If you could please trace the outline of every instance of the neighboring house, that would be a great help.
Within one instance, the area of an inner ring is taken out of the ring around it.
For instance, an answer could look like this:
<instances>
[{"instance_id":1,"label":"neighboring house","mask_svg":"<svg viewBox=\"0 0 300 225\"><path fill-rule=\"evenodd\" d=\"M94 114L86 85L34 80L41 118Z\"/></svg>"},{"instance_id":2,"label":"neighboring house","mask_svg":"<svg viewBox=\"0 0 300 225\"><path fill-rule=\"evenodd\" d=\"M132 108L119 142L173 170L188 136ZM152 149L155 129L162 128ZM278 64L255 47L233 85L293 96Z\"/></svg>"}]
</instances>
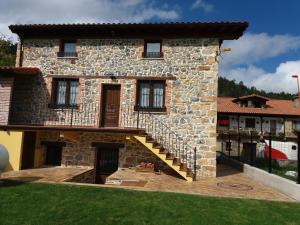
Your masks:
<instances>
[{"instance_id":1,"label":"neighboring house","mask_svg":"<svg viewBox=\"0 0 300 225\"><path fill-rule=\"evenodd\" d=\"M288 156L292 155L294 157L287 157L290 158L295 159L294 153L297 149L296 142L296 130L299 130L300 126L300 110L298 97L296 97L292 100L285 100L271 99L253 94L248 96L243 96L236 98L218 97L218 119L217 123L218 139L218 150L225 151L229 151L232 156L240 155L245 157L253 154L257 155L261 149L259 148L264 148L264 144L268 142L270 133L273 139L277 141L273 143L273 147L278 144L277 148L278 152L284 152ZM274 153L272 157L277 157ZM252 149L256 149L256 151L252 151Z\"/></svg>"},{"instance_id":2,"label":"neighboring house","mask_svg":"<svg viewBox=\"0 0 300 225\"><path fill-rule=\"evenodd\" d=\"M102 182L102 178L121 167L134 167L141 162L152 162L158 170L169 166L189 182L197 169L197 175L214 177L216 173L216 135L218 60L223 40L231 40L239 38L248 26L246 22L226 22L204 23L190 23L124 24L91 24L13 25L9 28L20 37L17 55L17 68L0 68L0 87L1 97L0 120L0 143L6 145L11 156L11 169L36 168L46 166L63 166L67 167L78 166L94 168L95 182Z\"/></svg>"},{"instance_id":3,"label":"neighboring house","mask_svg":"<svg viewBox=\"0 0 300 225\"><path fill-rule=\"evenodd\" d=\"M253 94L236 98L218 97L218 119L217 128L218 130L247 131L255 131L262 134L271 133L274 135L288 137L294 137L295 135L294 130L300 128L300 111L298 99L296 96L293 100L285 100L271 99Z\"/></svg>"}]
</instances>

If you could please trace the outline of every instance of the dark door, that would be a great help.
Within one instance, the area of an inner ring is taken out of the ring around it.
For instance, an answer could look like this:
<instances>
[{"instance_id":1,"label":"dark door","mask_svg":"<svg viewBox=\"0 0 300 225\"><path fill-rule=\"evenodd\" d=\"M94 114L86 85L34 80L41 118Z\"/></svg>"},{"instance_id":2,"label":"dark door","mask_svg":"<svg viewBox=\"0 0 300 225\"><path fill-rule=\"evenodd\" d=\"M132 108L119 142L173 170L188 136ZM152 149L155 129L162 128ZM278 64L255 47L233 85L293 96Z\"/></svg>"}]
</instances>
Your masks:
<instances>
[{"instance_id":1,"label":"dark door","mask_svg":"<svg viewBox=\"0 0 300 225\"><path fill-rule=\"evenodd\" d=\"M34 158L35 150L36 136L36 132L26 132L28 131L24 132L23 142L22 159L21 169L27 169L34 168Z\"/></svg>"},{"instance_id":2,"label":"dark door","mask_svg":"<svg viewBox=\"0 0 300 225\"><path fill-rule=\"evenodd\" d=\"M62 146L55 146L49 145L48 147L47 145L46 154L45 163L46 165L55 166L60 166L61 164L62 150Z\"/></svg>"},{"instance_id":3,"label":"dark door","mask_svg":"<svg viewBox=\"0 0 300 225\"><path fill-rule=\"evenodd\" d=\"M241 156L243 161L244 159L244 162L249 163L253 163L255 161L256 155L256 150L257 144L255 143L243 143L243 148Z\"/></svg>"},{"instance_id":4,"label":"dark door","mask_svg":"<svg viewBox=\"0 0 300 225\"><path fill-rule=\"evenodd\" d=\"M104 184L107 176L108 176L117 171L118 167L118 163L119 149L117 148L98 148L96 154L96 183Z\"/></svg>"},{"instance_id":5,"label":"dark door","mask_svg":"<svg viewBox=\"0 0 300 225\"><path fill-rule=\"evenodd\" d=\"M106 127L118 127L119 120L120 100L120 85L105 85L107 84L103 85L102 98L102 111L101 126Z\"/></svg>"}]
</instances>

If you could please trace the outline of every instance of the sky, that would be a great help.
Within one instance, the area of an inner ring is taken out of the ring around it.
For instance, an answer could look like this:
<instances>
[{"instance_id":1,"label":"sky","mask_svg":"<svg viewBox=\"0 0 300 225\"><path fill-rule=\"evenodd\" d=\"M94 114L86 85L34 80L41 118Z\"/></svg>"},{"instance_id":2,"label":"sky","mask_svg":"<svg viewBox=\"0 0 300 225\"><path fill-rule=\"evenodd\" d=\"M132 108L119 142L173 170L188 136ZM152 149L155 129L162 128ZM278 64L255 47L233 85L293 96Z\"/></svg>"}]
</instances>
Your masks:
<instances>
[{"instance_id":1,"label":"sky","mask_svg":"<svg viewBox=\"0 0 300 225\"><path fill-rule=\"evenodd\" d=\"M300 0L294 0L180 0L49 0L0 0L0 33L16 39L7 27L11 24L38 23L70 23L93 22L148 22L181 21L248 21L250 25L243 37L238 40L224 42L222 48L231 48L231 52L225 52L221 55L219 75L230 79L234 79L238 82L241 81L248 86L254 86L259 89L277 92L283 91L291 93L295 93L297 89L297 82L290 76L294 74L300 74Z\"/></svg>"}]
</instances>

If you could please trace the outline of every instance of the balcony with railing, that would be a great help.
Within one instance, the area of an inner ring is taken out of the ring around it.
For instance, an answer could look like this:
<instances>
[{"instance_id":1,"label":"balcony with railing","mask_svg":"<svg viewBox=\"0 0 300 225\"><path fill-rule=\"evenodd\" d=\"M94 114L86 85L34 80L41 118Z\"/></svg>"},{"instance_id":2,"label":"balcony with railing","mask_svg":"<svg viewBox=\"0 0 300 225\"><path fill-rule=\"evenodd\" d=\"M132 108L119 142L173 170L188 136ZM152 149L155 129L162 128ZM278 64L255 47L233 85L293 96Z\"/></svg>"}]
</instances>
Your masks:
<instances>
[{"instance_id":1,"label":"balcony with railing","mask_svg":"<svg viewBox=\"0 0 300 225\"><path fill-rule=\"evenodd\" d=\"M59 106L53 107L46 104L32 105L27 107L15 105L11 106L10 112L10 116L9 125L39 126L43 126L72 127L96 127L98 124L98 117L97 119L98 111L98 103L93 103L91 104L82 104L70 106Z\"/></svg>"},{"instance_id":2,"label":"balcony with railing","mask_svg":"<svg viewBox=\"0 0 300 225\"><path fill-rule=\"evenodd\" d=\"M118 125L115 127L99 127L100 121L100 108L98 103L86 103L77 105L65 107L52 107L46 104L34 105L26 107L24 106L13 105L10 110L10 118L9 123L6 129L25 127L32 129L37 128L37 129L72 130L78 130L89 131L93 130L98 131L107 131L128 132L146 135L154 140L155 147L164 153L168 159L172 158L174 164L180 166L180 170L185 171L191 176L195 174L195 148L189 145L188 139L186 139L169 125L164 118L137 106L126 105L126 104L120 106Z\"/></svg>"}]
</instances>

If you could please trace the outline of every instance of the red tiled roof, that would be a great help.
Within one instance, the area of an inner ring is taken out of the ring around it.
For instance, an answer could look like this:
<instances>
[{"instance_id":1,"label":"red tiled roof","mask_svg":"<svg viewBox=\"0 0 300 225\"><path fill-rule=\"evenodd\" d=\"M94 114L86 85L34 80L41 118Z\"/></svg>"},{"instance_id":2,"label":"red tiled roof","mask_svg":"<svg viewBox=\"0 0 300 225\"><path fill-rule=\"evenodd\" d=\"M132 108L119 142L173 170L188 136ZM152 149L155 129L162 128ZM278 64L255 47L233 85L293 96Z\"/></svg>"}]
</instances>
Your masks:
<instances>
[{"instance_id":1,"label":"red tiled roof","mask_svg":"<svg viewBox=\"0 0 300 225\"><path fill-rule=\"evenodd\" d=\"M300 108L295 108L293 104L292 100L284 100L270 99L267 103L266 107L264 108L253 108L241 107L236 103L232 101L237 98L219 97L218 97L218 107L217 109L218 113L222 113L243 114L247 114L268 115L277 115L296 116L300 116Z\"/></svg>"},{"instance_id":2,"label":"red tiled roof","mask_svg":"<svg viewBox=\"0 0 300 225\"><path fill-rule=\"evenodd\" d=\"M33 67L0 67L0 75L36 75L40 73L41 72L39 68Z\"/></svg>"}]
</instances>

